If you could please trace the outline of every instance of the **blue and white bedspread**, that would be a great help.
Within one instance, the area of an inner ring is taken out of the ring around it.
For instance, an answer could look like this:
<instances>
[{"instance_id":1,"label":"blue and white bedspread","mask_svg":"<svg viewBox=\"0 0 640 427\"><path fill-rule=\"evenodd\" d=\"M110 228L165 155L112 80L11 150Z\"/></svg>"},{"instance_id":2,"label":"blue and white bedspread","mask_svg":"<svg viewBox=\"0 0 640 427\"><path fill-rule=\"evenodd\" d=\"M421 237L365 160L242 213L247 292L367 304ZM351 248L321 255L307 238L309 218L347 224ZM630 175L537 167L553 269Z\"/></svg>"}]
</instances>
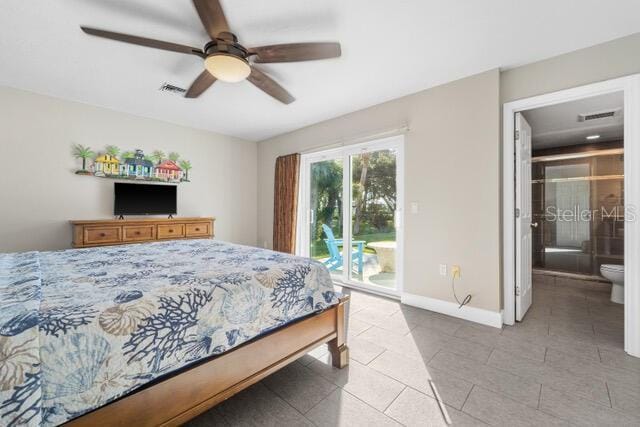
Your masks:
<instances>
[{"instance_id":1,"label":"blue and white bedspread","mask_svg":"<svg viewBox=\"0 0 640 427\"><path fill-rule=\"evenodd\" d=\"M241 246L212 240L185 240L99 248L13 254L0 254L0 425L57 425L110 402L153 380L207 357L222 353L268 331L338 303L329 274L323 265L314 261L261 249Z\"/></svg>"}]
</instances>

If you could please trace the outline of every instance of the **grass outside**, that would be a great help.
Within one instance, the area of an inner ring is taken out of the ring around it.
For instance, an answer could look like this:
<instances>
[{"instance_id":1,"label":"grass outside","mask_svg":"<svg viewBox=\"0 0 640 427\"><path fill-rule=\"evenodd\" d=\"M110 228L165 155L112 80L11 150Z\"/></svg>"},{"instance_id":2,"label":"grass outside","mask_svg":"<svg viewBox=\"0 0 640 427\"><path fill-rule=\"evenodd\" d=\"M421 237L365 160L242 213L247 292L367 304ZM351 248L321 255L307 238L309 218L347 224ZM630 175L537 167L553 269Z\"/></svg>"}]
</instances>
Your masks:
<instances>
[{"instance_id":1,"label":"grass outside","mask_svg":"<svg viewBox=\"0 0 640 427\"><path fill-rule=\"evenodd\" d=\"M383 233L361 234L353 236L353 241L361 240L367 243L386 241L395 241L396 237L395 230L390 232ZM319 240L316 240L311 243L311 250L312 258L316 259L329 257L329 253L326 244L323 239ZM364 253L375 254L375 250L368 248L365 244Z\"/></svg>"}]
</instances>

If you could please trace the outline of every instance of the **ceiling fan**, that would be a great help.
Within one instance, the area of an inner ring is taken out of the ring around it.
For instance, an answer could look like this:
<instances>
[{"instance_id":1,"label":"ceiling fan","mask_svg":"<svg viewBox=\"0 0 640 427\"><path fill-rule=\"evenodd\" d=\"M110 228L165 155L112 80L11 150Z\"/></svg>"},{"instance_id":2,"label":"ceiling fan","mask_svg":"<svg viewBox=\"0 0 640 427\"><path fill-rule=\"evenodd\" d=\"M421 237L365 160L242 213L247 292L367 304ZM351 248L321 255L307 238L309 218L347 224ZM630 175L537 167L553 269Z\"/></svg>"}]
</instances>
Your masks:
<instances>
[{"instance_id":1,"label":"ceiling fan","mask_svg":"<svg viewBox=\"0 0 640 427\"><path fill-rule=\"evenodd\" d=\"M255 63L271 63L294 62L334 58L341 55L340 43L299 43L272 45L251 48L247 48L240 44L236 35L231 32L219 0L192 0L204 27L211 39L202 49L158 40L81 26L84 32L91 35L148 47L199 56L204 59L204 70L191 85L185 94L185 98L197 98L217 80L228 82L239 82L246 79L260 89L274 98L286 104L292 103L296 99L273 79L255 67Z\"/></svg>"}]
</instances>

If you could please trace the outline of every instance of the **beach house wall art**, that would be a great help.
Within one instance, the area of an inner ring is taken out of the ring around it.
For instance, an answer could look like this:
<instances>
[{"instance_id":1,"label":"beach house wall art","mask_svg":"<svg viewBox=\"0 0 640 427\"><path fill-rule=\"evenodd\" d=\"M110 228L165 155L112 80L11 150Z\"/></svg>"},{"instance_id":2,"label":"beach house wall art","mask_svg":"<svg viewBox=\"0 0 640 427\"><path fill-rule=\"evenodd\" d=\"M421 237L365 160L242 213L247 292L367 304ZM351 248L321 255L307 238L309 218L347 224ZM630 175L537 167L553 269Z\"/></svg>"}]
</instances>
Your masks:
<instances>
[{"instance_id":1,"label":"beach house wall art","mask_svg":"<svg viewBox=\"0 0 640 427\"><path fill-rule=\"evenodd\" d=\"M189 173L192 168L191 161L181 158L177 152L171 152L167 154L160 150L156 150L147 155L140 148L132 151L123 151L111 144L101 151L95 151L89 147L79 144L73 144L72 153L77 160L82 169L75 170L75 174L107 178L180 183L181 182L189 182Z\"/></svg>"}]
</instances>

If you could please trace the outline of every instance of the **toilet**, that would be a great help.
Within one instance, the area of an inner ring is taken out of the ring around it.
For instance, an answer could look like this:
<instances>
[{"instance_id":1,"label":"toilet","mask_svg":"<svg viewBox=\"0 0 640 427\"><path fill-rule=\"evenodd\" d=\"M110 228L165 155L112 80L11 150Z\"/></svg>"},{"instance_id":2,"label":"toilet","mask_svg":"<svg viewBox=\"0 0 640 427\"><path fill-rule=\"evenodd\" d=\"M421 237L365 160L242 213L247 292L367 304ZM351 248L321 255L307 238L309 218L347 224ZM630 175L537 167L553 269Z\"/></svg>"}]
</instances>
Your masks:
<instances>
[{"instance_id":1,"label":"toilet","mask_svg":"<svg viewBox=\"0 0 640 427\"><path fill-rule=\"evenodd\" d=\"M615 303L624 304L624 265L603 264L600 269L601 275L607 279L612 282L611 301Z\"/></svg>"}]
</instances>

